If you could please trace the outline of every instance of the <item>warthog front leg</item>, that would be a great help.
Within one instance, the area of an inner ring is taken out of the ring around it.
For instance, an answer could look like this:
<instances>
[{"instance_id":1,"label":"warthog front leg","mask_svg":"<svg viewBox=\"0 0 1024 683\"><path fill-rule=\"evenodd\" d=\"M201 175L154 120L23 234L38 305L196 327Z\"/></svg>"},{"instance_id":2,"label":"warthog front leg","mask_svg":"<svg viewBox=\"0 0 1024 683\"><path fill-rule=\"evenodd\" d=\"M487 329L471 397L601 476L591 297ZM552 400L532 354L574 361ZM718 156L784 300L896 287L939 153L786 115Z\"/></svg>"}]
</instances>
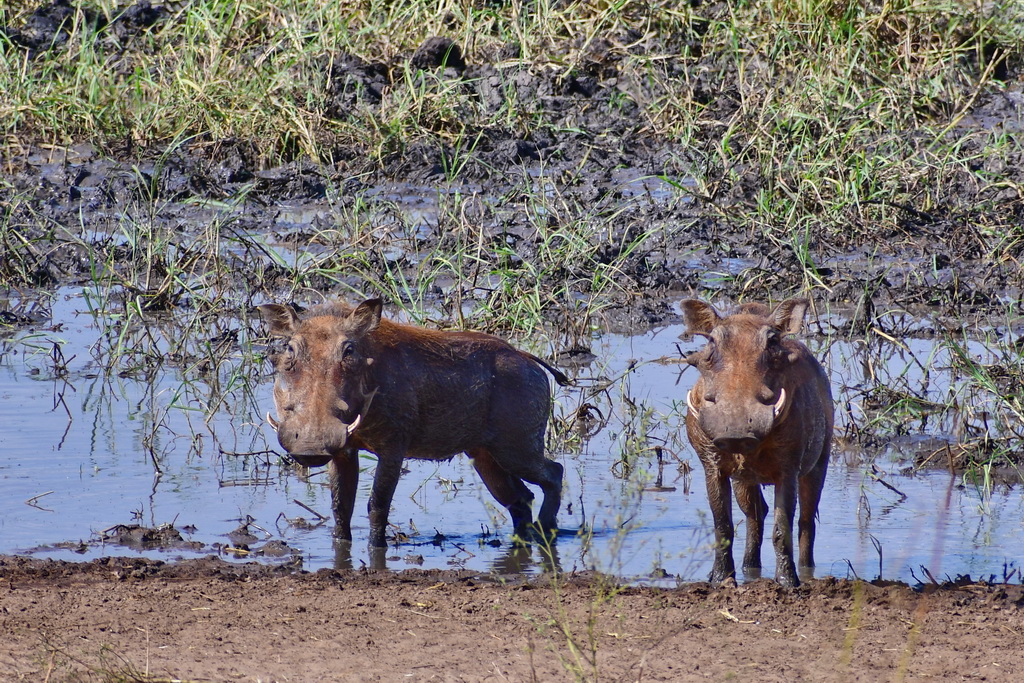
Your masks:
<instances>
[{"instance_id":1,"label":"warthog front leg","mask_svg":"<svg viewBox=\"0 0 1024 683\"><path fill-rule=\"evenodd\" d=\"M709 580L713 583L718 583L728 578L735 578L735 568L732 551L734 536L734 528L732 518L732 498L731 483L729 477L721 473L716 465L705 469L708 498L713 518L715 538L715 556Z\"/></svg>"},{"instance_id":2,"label":"warthog front leg","mask_svg":"<svg viewBox=\"0 0 1024 683\"><path fill-rule=\"evenodd\" d=\"M351 449L347 449L340 454L333 457L328 467L329 479L332 497L332 504L335 520L334 536L342 540L352 541L351 524L359 478L358 451Z\"/></svg>"},{"instance_id":3,"label":"warthog front leg","mask_svg":"<svg viewBox=\"0 0 1024 683\"><path fill-rule=\"evenodd\" d=\"M738 505L745 516L747 525L746 542L743 563L743 569L761 569L761 550L763 538L764 525L768 512L768 507L761 491L761 485L755 480L749 479L734 482Z\"/></svg>"}]
</instances>

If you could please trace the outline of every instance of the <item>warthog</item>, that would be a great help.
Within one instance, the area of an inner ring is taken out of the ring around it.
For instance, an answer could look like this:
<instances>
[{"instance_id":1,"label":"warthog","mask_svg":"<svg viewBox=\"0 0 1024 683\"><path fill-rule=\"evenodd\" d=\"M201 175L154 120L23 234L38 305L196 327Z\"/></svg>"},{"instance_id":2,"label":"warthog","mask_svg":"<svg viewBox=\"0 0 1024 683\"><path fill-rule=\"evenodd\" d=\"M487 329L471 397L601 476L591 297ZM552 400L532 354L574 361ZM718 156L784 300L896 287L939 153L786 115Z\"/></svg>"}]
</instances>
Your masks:
<instances>
[{"instance_id":1,"label":"warthog","mask_svg":"<svg viewBox=\"0 0 1024 683\"><path fill-rule=\"evenodd\" d=\"M359 476L358 451L367 450L378 458L369 504L370 546L384 547L388 513L405 458L447 460L461 452L467 453L491 494L508 509L516 531L524 534L532 523L532 494L523 481L540 486L545 496L537 520L546 530L554 530L561 496L563 467L544 456L545 432L551 408L550 388L545 369L562 385L567 378L535 356L516 349L504 341L483 333L428 330L381 319L382 302L373 298L354 307L341 303L319 305L301 318L289 307L271 304L258 307L273 336L287 338L286 347L276 354L274 396L277 419L267 415L282 447L299 463L309 467L328 464L337 536L351 541L351 520Z\"/></svg>"},{"instance_id":2,"label":"warthog","mask_svg":"<svg viewBox=\"0 0 1024 683\"><path fill-rule=\"evenodd\" d=\"M761 566L760 553L767 508L760 486L775 484L773 541L776 554L776 581L789 587L799 584L793 557L792 527L799 492L799 540L801 569L812 569L816 515L830 455L833 426L833 404L828 376L804 344L788 336L799 333L809 301L803 298L787 299L772 310L761 304L743 304L735 314L723 317L710 304L690 298L681 303L688 332L707 338L707 346L685 358L702 375L687 396L686 432L703 465L717 544L710 580L717 583L736 574L731 547L735 530L732 523L731 482L735 482L737 503L747 519L747 539L743 562L744 569L758 570Z\"/></svg>"}]
</instances>

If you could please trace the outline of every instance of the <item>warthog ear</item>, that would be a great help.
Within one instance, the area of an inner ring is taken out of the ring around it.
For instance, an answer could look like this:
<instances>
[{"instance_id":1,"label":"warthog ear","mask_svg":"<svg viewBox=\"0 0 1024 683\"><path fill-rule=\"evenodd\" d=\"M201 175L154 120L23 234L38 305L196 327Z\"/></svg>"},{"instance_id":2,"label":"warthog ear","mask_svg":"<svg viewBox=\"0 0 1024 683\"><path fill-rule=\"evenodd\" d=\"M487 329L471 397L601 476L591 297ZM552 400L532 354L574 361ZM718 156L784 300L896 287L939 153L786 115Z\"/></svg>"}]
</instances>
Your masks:
<instances>
[{"instance_id":1,"label":"warthog ear","mask_svg":"<svg viewBox=\"0 0 1024 683\"><path fill-rule=\"evenodd\" d=\"M709 304L703 301L695 299L686 299L681 304L685 324L689 333L701 335L708 335L721 319L719 313Z\"/></svg>"},{"instance_id":2,"label":"warthog ear","mask_svg":"<svg viewBox=\"0 0 1024 683\"><path fill-rule=\"evenodd\" d=\"M293 335L299 319L294 310L290 307L278 304L266 304L258 307L261 317L270 325L270 335L280 337L287 337Z\"/></svg>"},{"instance_id":3,"label":"warthog ear","mask_svg":"<svg viewBox=\"0 0 1024 683\"><path fill-rule=\"evenodd\" d=\"M382 300L378 298L366 300L359 304L349 317L352 325L351 335L355 336L361 336L377 329L380 323L382 314Z\"/></svg>"},{"instance_id":4,"label":"warthog ear","mask_svg":"<svg viewBox=\"0 0 1024 683\"><path fill-rule=\"evenodd\" d=\"M809 300L805 298L794 298L783 301L779 304L771 314L770 319L774 326L786 334L798 334L802 328L804 317L809 306Z\"/></svg>"}]
</instances>

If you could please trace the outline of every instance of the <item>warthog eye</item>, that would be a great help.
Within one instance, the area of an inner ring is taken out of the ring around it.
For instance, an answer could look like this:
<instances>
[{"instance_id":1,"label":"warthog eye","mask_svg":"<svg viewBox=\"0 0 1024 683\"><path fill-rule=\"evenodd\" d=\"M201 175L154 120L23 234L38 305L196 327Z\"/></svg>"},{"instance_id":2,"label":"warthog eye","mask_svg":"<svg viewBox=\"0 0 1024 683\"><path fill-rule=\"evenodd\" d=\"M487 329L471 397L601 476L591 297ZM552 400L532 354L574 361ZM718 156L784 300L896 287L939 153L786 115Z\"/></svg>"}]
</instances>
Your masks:
<instances>
[{"instance_id":1,"label":"warthog eye","mask_svg":"<svg viewBox=\"0 0 1024 683\"><path fill-rule=\"evenodd\" d=\"M719 361L719 353L718 346L714 338L710 334L696 333L696 336L701 336L707 338L707 344L702 348L687 355L684 360L688 364L695 367L703 373L709 368L715 366Z\"/></svg>"},{"instance_id":2,"label":"warthog eye","mask_svg":"<svg viewBox=\"0 0 1024 683\"><path fill-rule=\"evenodd\" d=\"M275 369L290 369L290 364L294 363L294 353L290 346L279 342L273 342L268 346L267 353L267 358L275 367Z\"/></svg>"},{"instance_id":3,"label":"warthog eye","mask_svg":"<svg viewBox=\"0 0 1024 683\"><path fill-rule=\"evenodd\" d=\"M284 350L281 359L281 364L285 370L289 370L293 369L296 360L297 352L293 342L289 342L287 346Z\"/></svg>"},{"instance_id":4,"label":"warthog eye","mask_svg":"<svg viewBox=\"0 0 1024 683\"><path fill-rule=\"evenodd\" d=\"M342 344L341 351L341 359L345 360L353 356L355 352L355 345L351 341L347 341Z\"/></svg>"},{"instance_id":5,"label":"warthog eye","mask_svg":"<svg viewBox=\"0 0 1024 683\"><path fill-rule=\"evenodd\" d=\"M713 361L713 354L712 345L710 342L707 346L686 356L685 362L692 366L699 367L697 368L709 366Z\"/></svg>"},{"instance_id":6,"label":"warthog eye","mask_svg":"<svg viewBox=\"0 0 1024 683\"><path fill-rule=\"evenodd\" d=\"M765 352L768 362L773 363L780 363L784 358L786 350L782 343L783 336L781 332L773 327L766 330L765 347Z\"/></svg>"},{"instance_id":7,"label":"warthog eye","mask_svg":"<svg viewBox=\"0 0 1024 683\"><path fill-rule=\"evenodd\" d=\"M702 353L703 356L702 361L711 366L717 362L720 352L717 344L713 339L709 339L708 343Z\"/></svg>"}]
</instances>

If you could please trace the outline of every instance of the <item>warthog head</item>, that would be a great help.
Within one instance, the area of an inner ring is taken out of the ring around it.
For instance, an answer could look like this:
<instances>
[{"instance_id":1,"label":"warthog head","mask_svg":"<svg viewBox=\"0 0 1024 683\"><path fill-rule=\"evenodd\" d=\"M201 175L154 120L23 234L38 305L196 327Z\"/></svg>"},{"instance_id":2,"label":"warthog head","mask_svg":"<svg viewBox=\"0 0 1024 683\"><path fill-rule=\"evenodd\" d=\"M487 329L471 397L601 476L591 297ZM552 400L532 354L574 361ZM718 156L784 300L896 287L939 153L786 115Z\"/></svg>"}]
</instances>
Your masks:
<instances>
[{"instance_id":1,"label":"warthog head","mask_svg":"<svg viewBox=\"0 0 1024 683\"><path fill-rule=\"evenodd\" d=\"M754 451L788 412L795 388L787 377L789 369L800 357L796 343L786 337L799 331L809 302L805 299L791 299L783 302L771 311L763 304L746 304L735 314L723 318L711 305L699 300L688 299L681 303L688 332L706 338L708 342L704 348L689 355L685 360L700 371L701 377L687 396L687 405L702 431L719 451L746 454Z\"/></svg>"},{"instance_id":2,"label":"warthog head","mask_svg":"<svg viewBox=\"0 0 1024 683\"><path fill-rule=\"evenodd\" d=\"M274 304L259 306L260 313L269 324L271 336L285 338L285 346L272 355L276 371L274 397L277 419L267 413L267 420L277 432L279 443L299 464L311 467L325 465L344 448L349 438L358 428L373 398L371 367L375 359L369 356L367 338L380 324L382 305L379 299L365 301L346 315L334 310L321 315L315 314L301 320L291 307Z\"/></svg>"}]
</instances>

